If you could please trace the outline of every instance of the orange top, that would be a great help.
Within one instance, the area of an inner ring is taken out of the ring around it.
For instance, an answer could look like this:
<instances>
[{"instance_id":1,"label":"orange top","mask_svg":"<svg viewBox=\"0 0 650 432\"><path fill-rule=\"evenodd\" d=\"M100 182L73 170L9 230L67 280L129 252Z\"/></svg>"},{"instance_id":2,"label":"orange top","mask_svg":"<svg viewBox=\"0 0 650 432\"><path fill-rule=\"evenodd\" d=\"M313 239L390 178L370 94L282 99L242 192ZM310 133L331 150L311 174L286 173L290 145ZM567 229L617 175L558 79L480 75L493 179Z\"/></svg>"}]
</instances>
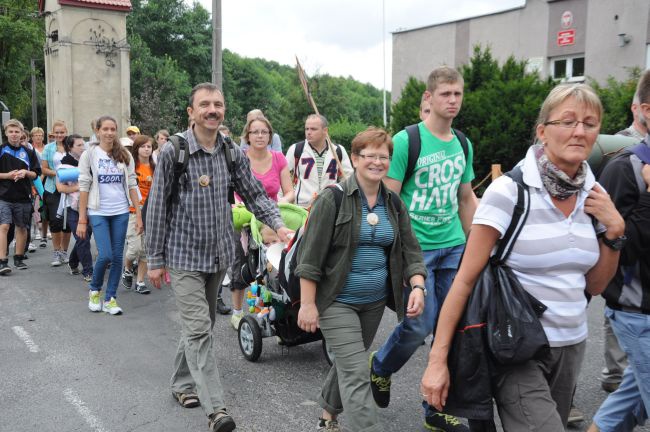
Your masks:
<instances>
[{"instance_id":1,"label":"orange top","mask_svg":"<svg viewBox=\"0 0 650 432\"><path fill-rule=\"evenodd\" d=\"M153 171L150 165L140 163L136 169L136 173L138 185L142 198L140 202L140 206L142 206L148 195L153 181ZM130 206L130 212L135 214L135 208Z\"/></svg>"}]
</instances>

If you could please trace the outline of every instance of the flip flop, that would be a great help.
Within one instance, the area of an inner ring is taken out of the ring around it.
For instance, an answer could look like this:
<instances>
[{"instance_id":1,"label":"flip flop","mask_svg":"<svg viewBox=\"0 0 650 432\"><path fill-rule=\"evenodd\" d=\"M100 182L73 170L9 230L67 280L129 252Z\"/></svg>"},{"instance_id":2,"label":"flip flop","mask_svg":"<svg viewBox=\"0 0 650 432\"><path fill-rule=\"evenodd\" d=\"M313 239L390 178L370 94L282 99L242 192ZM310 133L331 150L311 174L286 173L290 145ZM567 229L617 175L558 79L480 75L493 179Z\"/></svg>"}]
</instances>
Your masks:
<instances>
[{"instance_id":1,"label":"flip flop","mask_svg":"<svg viewBox=\"0 0 650 432\"><path fill-rule=\"evenodd\" d=\"M173 392L172 390L172 395L183 408L194 408L199 406L200 402L197 394L190 392L191 393Z\"/></svg>"}]
</instances>

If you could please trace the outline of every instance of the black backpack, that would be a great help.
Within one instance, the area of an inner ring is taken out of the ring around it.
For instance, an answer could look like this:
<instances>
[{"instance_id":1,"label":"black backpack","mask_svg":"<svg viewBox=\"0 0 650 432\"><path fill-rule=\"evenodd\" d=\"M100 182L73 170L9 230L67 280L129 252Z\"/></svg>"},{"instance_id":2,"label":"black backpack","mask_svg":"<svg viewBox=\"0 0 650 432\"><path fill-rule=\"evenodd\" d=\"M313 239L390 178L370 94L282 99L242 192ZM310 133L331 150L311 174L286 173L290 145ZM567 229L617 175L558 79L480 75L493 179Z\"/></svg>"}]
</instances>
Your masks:
<instances>
[{"instance_id":1,"label":"black backpack","mask_svg":"<svg viewBox=\"0 0 650 432\"><path fill-rule=\"evenodd\" d=\"M178 202L179 196L179 189L180 179L187 169L189 161L189 152L187 140L182 134L178 133L170 136L168 141L173 145L175 162L174 167L174 178L170 195L167 199L167 211L171 212L171 203ZM235 146L230 138L222 135L224 142L224 151L227 165L230 176L228 187L228 200L231 205L235 203L234 196L234 183L236 159ZM143 224L146 226L146 216L148 204L148 196L141 210Z\"/></svg>"},{"instance_id":2,"label":"black backpack","mask_svg":"<svg viewBox=\"0 0 650 432\"><path fill-rule=\"evenodd\" d=\"M402 184L406 183L409 178L413 175L416 163L421 151L421 139L418 124L415 124L405 127L408 137L408 161ZM461 144L466 161L468 157L468 144L466 136L460 130L451 128L459 140L460 144Z\"/></svg>"},{"instance_id":3,"label":"black backpack","mask_svg":"<svg viewBox=\"0 0 650 432\"><path fill-rule=\"evenodd\" d=\"M299 165L299 161L302 154L304 150L305 144L305 140L295 143L294 154L294 169L293 178L294 184L298 177ZM339 160L342 162L343 158L342 151L340 145L332 143L335 147L335 150Z\"/></svg>"}]
</instances>

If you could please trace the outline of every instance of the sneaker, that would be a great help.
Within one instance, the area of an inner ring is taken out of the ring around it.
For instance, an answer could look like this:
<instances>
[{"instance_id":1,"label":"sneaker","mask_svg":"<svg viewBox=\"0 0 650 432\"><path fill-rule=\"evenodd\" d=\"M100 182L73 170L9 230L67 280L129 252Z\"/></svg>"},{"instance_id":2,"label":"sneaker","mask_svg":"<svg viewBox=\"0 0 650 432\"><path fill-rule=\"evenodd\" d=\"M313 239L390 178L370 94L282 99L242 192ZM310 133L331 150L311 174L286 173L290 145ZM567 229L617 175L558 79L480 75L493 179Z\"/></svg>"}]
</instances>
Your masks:
<instances>
[{"instance_id":1,"label":"sneaker","mask_svg":"<svg viewBox=\"0 0 650 432\"><path fill-rule=\"evenodd\" d=\"M370 383L373 397L377 405L381 408L385 408L389 405L390 397L391 377L384 377L376 374L373 369L372 365L374 357L378 351L373 351L370 355L369 361L370 377Z\"/></svg>"},{"instance_id":2,"label":"sneaker","mask_svg":"<svg viewBox=\"0 0 650 432\"><path fill-rule=\"evenodd\" d=\"M95 312L99 312L102 310L102 306L101 302L100 293L99 291L91 291L93 290L89 291L89 299L88 306L90 311Z\"/></svg>"},{"instance_id":3,"label":"sneaker","mask_svg":"<svg viewBox=\"0 0 650 432\"><path fill-rule=\"evenodd\" d=\"M118 315L122 314L122 310L117 303L115 298L111 297L110 301L106 302L105 300L102 307L102 311L108 313L112 315Z\"/></svg>"},{"instance_id":4,"label":"sneaker","mask_svg":"<svg viewBox=\"0 0 650 432\"><path fill-rule=\"evenodd\" d=\"M63 263L61 259L60 251L55 250L54 252L53 250L53 259L51 263L51 266L56 267L61 266Z\"/></svg>"},{"instance_id":5,"label":"sneaker","mask_svg":"<svg viewBox=\"0 0 650 432\"><path fill-rule=\"evenodd\" d=\"M33 253L37 250L37 248L32 241L28 245L28 252Z\"/></svg>"},{"instance_id":6,"label":"sneaker","mask_svg":"<svg viewBox=\"0 0 650 432\"><path fill-rule=\"evenodd\" d=\"M212 432L230 432L236 429L236 425L234 421L231 416L224 412L217 412L209 415L209 430Z\"/></svg>"},{"instance_id":7,"label":"sneaker","mask_svg":"<svg viewBox=\"0 0 650 432\"><path fill-rule=\"evenodd\" d=\"M232 309L226 305L221 297L217 297L217 312L222 315L229 315Z\"/></svg>"},{"instance_id":8,"label":"sneaker","mask_svg":"<svg viewBox=\"0 0 650 432\"><path fill-rule=\"evenodd\" d=\"M2 275L9 274L12 270L10 266L8 264L8 259L3 259L5 260L0 260L0 275Z\"/></svg>"},{"instance_id":9,"label":"sneaker","mask_svg":"<svg viewBox=\"0 0 650 432\"><path fill-rule=\"evenodd\" d=\"M241 321L244 316L244 312L242 312L238 314L233 313L231 317L231 323L232 327L236 330L238 330L240 321Z\"/></svg>"},{"instance_id":10,"label":"sneaker","mask_svg":"<svg viewBox=\"0 0 650 432\"><path fill-rule=\"evenodd\" d=\"M39 247L42 248L47 248L47 239L45 238L41 238L40 240Z\"/></svg>"},{"instance_id":11,"label":"sneaker","mask_svg":"<svg viewBox=\"0 0 650 432\"><path fill-rule=\"evenodd\" d=\"M609 393L611 393L615 391L619 388L620 384L620 382L616 383L617 382L603 382L605 381L601 382L601 386L603 390Z\"/></svg>"},{"instance_id":12,"label":"sneaker","mask_svg":"<svg viewBox=\"0 0 650 432\"><path fill-rule=\"evenodd\" d=\"M69 273L72 275L79 275L80 273L79 266L73 267L68 263Z\"/></svg>"},{"instance_id":13,"label":"sneaker","mask_svg":"<svg viewBox=\"0 0 650 432\"><path fill-rule=\"evenodd\" d=\"M572 404L567 423L570 425L574 425L576 424L584 421L584 414Z\"/></svg>"},{"instance_id":14,"label":"sneaker","mask_svg":"<svg viewBox=\"0 0 650 432\"><path fill-rule=\"evenodd\" d=\"M339 424L337 420L328 420L321 418L319 418L317 426L317 432L340 432L341 430L339 426Z\"/></svg>"},{"instance_id":15,"label":"sneaker","mask_svg":"<svg viewBox=\"0 0 650 432\"><path fill-rule=\"evenodd\" d=\"M135 292L142 294L148 294L151 292L144 282L138 282L136 283Z\"/></svg>"},{"instance_id":16,"label":"sneaker","mask_svg":"<svg viewBox=\"0 0 650 432\"><path fill-rule=\"evenodd\" d=\"M69 259L68 256L67 251L63 250L64 251L60 251L59 254L61 262L65 264L69 263Z\"/></svg>"},{"instance_id":17,"label":"sneaker","mask_svg":"<svg viewBox=\"0 0 650 432\"><path fill-rule=\"evenodd\" d=\"M425 417L424 430L436 432L470 432L469 428L462 423L457 417L451 415L440 413L433 413L435 414Z\"/></svg>"},{"instance_id":18,"label":"sneaker","mask_svg":"<svg viewBox=\"0 0 650 432\"><path fill-rule=\"evenodd\" d=\"M93 277L93 275L91 274L87 274L83 275L83 278L85 282L91 282Z\"/></svg>"},{"instance_id":19,"label":"sneaker","mask_svg":"<svg viewBox=\"0 0 650 432\"><path fill-rule=\"evenodd\" d=\"M24 255L14 255L14 267L18 269L23 270L27 269L28 267L24 262Z\"/></svg>"},{"instance_id":20,"label":"sneaker","mask_svg":"<svg viewBox=\"0 0 650 432\"><path fill-rule=\"evenodd\" d=\"M121 282L124 287L128 290L132 289L133 279L133 273L132 271L125 268L122 274Z\"/></svg>"}]
</instances>

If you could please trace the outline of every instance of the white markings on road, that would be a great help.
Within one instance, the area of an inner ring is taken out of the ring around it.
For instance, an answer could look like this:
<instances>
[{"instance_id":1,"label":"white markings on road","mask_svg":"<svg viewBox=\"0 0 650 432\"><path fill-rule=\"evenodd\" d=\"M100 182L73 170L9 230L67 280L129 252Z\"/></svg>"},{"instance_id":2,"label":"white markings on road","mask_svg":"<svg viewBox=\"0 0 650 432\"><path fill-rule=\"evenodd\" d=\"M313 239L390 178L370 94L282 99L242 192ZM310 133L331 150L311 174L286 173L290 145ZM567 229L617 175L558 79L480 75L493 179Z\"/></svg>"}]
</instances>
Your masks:
<instances>
[{"instance_id":1,"label":"white markings on road","mask_svg":"<svg viewBox=\"0 0 650 432\"><path fill-rule=\"evenodd\" d=\"M70 388L66 388L63 393L67 402L74 406L78 413L95 432L108 432L104 428L100 421L91 411L86 405L79 397L75 391Z\"/></svg>"},{"instance_id":2,"label":"white markings on road","mask_svg":"<svg viewBox=\"0 0 650 432\"><path fill-rule=\"evenodd\" d=\"M22 340L29 349L30 352L34 353L38 353L39 349L38 345L34 342L29 334L23 327L19 326L15 326L11 328L15 334Z\"/></svg>"}]
</instances>

